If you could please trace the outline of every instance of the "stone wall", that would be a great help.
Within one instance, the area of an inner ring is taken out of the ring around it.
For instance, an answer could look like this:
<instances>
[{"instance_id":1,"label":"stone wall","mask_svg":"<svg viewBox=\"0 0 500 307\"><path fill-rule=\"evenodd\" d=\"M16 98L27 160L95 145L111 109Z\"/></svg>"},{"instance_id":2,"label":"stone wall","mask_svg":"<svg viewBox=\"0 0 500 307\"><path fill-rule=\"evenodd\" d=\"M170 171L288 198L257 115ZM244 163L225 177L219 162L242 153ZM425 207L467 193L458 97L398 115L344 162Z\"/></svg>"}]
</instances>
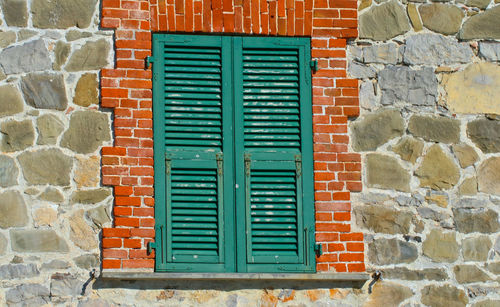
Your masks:
<instances>
[{"instance_id":1,"label":"stone wall","mask_svg":"<svg viewBox=\"0 0 500 307\"><path fill-rule=\"evenodd\" d=\"M112 226L112 190L104 185L101 176L101 147L113 145L113 118L120 113L99 107L99 70L105 68L108 73L113 71L115 59L125 55L113 51L113 31L100 29L100 4L134 6L140 1L93 0L0 0L0 305L17 306L59 305L64 306L216 306L447 306L498 307L500 299L500 223L500 102L500 6L495 1L415 2L359 2L360 38L349 42L348 77L360 79L361 115L349 122L349 152L361 153L363 169L363 191L353 196L353 230L365 233L365 256L368 272L380 271L382 278L371 286L368 282L359 290L343 283L317 287L311 284L234 284L118 282L95 281L101 269L101 228ZM320 58L320 67L332 74L316 85L327 102L339 95L329 78L334 79L345 69L345 62ZM337 7L337 1L314 1L318 15L327 14L319 26L334 24L331 11L326 13L323 7ZM326 137L346 147L344 135L332 131L316 138L316 144ZM325 49L330 42L339 50L339 41L323 37L314 42ZM325 106L321 111L334 121L339 119L329 114L336 109ZM333 255L340 245L334 243L328 247ZM320 183L325 186L337 182L336 178ZM357 116L357 107L352 112L344 116ZM324 32L339 37L343 32ZM114 103L108 99L104 104L108 107ZM199 24L194 16L193 27Z\"/></svg>"},{"instance_id":2,"label":"stone wall","mask_svg":"<svg viewBox=\"0 0 500 307\"><path fill-rule=\"evenodd\" d=\"M377 285L395 295L393 301L408 306L423 304L430 306L500 306L500 220L500 6L494 1L381 1L361 0L359 4L359 38L350 43L348 71L351 77L360 79L360 96L361 116L350 123L351 150L362 153L363 169L363 192L355 195L354 212L357 227L365 233L367 271L381 271L383 281Z\"/></svg>"}]
</instances>

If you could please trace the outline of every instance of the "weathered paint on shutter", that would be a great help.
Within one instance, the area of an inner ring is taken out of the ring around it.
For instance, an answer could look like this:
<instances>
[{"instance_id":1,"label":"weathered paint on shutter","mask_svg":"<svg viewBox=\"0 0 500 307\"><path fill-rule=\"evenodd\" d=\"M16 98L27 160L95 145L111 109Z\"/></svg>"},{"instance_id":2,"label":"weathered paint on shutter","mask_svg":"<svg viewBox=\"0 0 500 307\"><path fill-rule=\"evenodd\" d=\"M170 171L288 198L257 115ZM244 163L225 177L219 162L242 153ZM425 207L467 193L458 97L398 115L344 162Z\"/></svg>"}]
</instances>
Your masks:
<instances>
[{"instance_id":1,"label":"weathered paint on shutter","mask_svg":"<svg viewBox=\"0 0 500 307\"><path fill-rule=\"evenodd\" d=\"M235 58L235 77L236 139L236 158L239 163L236 170L237 178L244 188L239 193L237 197L240 212L244 210L245 221L236 225L245 225L245 230L238 231L240 241L244 239L245 247L240 242L238 251L245 250L244 256L238 256L239 266L243 265L241 258L245 259L246 270L250 272L267 271L295 272L314 271L313 236L314 231L312 185L312 137L310 79L310 70L308 66L309 50L309 39L291 38L249 38L245 37L241 40L241 48L235 47L235 53L242 56Z\"/></svg>"},{"instance_id":2,"label":"weathered paint on shutter","mask_svg":"<svg viewBox=\"0 0 500 307\"><path fill-rule=\"evenodd\" d=\"M232 147L230 134L231 116L224 116L225 113L231 114L230 103L224 102L224 96L230 97L230 89L229 83L231 73L230 60L230 45L227 40L220 37L199 37L179 35L154 35L154 78L155 182L157 237L157 242L162 241L161 246L157 247L157 271L227 271L233 262L228 254L225 238L232 223L231 209L224 209L225 185L231 191L232 176L225 176L224 173L231 174L232 166ZM232 193L227 193L230 201ZM226 147L228 154L224 153Z\"/></svg>"}]
</instances>

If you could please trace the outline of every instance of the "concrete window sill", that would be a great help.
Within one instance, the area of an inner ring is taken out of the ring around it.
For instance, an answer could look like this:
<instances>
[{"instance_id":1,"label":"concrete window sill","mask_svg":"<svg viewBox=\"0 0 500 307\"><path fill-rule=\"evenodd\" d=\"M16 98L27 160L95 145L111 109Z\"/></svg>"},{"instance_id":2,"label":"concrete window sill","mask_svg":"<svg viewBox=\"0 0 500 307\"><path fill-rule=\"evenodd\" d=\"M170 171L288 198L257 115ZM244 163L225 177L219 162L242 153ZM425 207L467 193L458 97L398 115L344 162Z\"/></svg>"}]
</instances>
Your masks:
<instances>
[{"instance_id":1,"label":"concrete window sill","mask_svg":"<svg viewBox=\"0 0 500 307\"><path fill-rule=\"evenodd\" d=\"M371 277L366 273L324 273L304 274L300 273L296 274L264 273L187 273L153 272L140 272L112 271L106 270L101 273L101 278L108 280L154 281L166 280L175 281L199 280L222 281L300 281L305 282L309 281L314 282L365 282Z\"/></svg>"}]
</instances>

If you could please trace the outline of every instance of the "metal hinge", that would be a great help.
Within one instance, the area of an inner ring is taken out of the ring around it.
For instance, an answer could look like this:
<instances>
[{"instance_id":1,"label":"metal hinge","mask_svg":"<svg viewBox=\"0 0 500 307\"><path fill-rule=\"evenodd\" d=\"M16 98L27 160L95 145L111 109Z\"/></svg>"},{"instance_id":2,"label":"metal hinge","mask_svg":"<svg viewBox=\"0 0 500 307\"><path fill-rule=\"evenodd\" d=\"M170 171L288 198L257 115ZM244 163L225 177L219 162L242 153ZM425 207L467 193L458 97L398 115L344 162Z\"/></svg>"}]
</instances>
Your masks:
<instances>
[{"instance_id":1,"label":"metal hinge","mask_svg":"<svg viewBox=\"0 0 500 307\"><path fill-rule=\"evenodd\" d=\"M150 65L155 62L155 61L154 57L150 56L147 56L146 59L146 69L149 69Z\"/></svg>"},{"instance_id":2,"label":"metal hinge","mask_svg":"<svg viewBox=\"0 0 500 307\"><path fill-rule=\"evenodd\" d=\"M166 175L170 175L171 171L171 158L169 154L166 154L165 157L165 169Z\"/></svg>"},{"instance_id":3,"label":"metal hinge","mask_svg":"<svg viewBox=\"0 0 500 307\"><path fill-rule=\"evenodd\" d=\"M149 255L151 254L153 249L157 250L156 249L156 242L153 242L151 241L147 243L147 254Z\"/></svg>"},{"instance_id":4,"label":"metal hinge","mask_svg":"<svg viewBox=\"0 0 500 307\"><path fill-rule=\"evenodd\" d=\"M318 61L316 60L311 60L310 62L310 66L313 72L316 72L318 69Z\"/></svg>"},{"instance_id":5,"label":"metal hinge","mask_svg":"<svg viewBox=\"0 0 500 307\"><path fill-rule=\"evenodd\" d=\"M244 154L245 166L245 174L248 178L250 176L251 160L251 154L247 153Z\"/></svg>"},{"instance_id":6,"label":"metal hinge","mask_svg":"<svg viewBox=\"0 0 500 307\"><path fill-rule=\"evenodd\" d=\"M302 175L302 164L301 155L295 155L296 172L296 176L299 177Z\"/></svg>"},{"instance_id":7,"label":"metal hinge","mask_svg":"<svg viewBox=\"0 0 500 307\"><path fill-rule=\"evenodd\" d=\"M323 245L321 243L317 243L316 245L315 243L314 249L317 256L321 256L323 253Z\"/></svg>"},{"instance_id":8,"label":"metal hinge","mask_svg":"<svg viewBox=\"0 0 500 307\"><path fill-rule=\"evenodd\" d=\"M223 153L218 153L216 154L217 166L218 174L219 176L223 175Z\"/></svg>"}]
</instances>

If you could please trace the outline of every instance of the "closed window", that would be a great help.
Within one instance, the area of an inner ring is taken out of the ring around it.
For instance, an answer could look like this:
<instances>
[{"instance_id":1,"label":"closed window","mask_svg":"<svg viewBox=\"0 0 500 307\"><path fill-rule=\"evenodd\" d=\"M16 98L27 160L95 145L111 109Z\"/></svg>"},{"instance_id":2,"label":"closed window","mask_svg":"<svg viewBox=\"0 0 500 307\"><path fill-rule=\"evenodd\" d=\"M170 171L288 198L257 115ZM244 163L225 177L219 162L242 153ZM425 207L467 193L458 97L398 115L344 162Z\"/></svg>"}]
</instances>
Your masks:
<instances>
[{"instance_id":1,"label":"closed window","mask_svg":"<svg viewBox=\"0 0 500 307\"><path fill-rule=\"evenodd\" d=\"M155 179L156 271L210 272L315 272L311 87L310 52L310 38L216 36L153 34L153 76Z\"/></svg>"}]
</instances>

